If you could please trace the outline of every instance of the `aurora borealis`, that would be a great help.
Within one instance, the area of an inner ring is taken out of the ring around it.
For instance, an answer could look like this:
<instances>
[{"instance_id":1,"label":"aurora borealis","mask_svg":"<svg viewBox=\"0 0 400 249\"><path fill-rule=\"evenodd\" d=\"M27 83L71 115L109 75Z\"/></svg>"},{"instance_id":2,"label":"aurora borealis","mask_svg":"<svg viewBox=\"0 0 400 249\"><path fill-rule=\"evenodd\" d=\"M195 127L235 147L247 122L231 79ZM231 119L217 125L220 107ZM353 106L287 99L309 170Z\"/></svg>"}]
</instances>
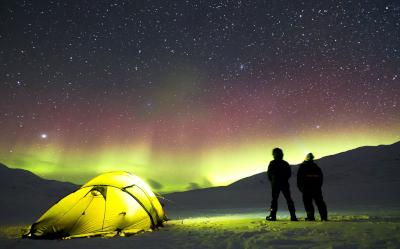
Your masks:
<instances>
[{"instance_id":1,"label":"aurora borealis","mask_svg":"<svg viewBox=\"0 0 400 249\"><path fill-rule=\"evenodd\" d=\"M225 184L266 170L272 148L279 146L283 148L286 160L293 164L301 162L306 152L312 152L319 157L366 145L388 144L400 140L400 3L396 1L160 1L98 1L92 0L10 1L0 3L0 161L10 166L29 170L46 178L71 181L80 184L102 172L116 170L127 170L145 179L158 191L174 191Z\"/></svg>"}]
</instances>

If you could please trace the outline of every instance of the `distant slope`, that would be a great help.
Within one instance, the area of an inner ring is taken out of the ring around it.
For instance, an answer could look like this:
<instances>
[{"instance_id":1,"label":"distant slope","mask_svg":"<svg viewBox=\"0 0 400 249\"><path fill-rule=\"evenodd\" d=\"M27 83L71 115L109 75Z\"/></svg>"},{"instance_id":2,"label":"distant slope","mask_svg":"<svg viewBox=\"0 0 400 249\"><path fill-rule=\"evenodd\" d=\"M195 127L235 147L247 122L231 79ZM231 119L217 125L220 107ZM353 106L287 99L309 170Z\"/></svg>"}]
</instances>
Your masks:
<instances>
[{"instance_id":1,"label":"distant slope","mask_svg":"<svg viewBox=\"0 0 400 249\"><path fill-rule=\"evenodd\" d=\"M330 210L337 208L352 208L392 206L400 207L400 196L397 192L400 188L400 142L391 145L363 147L323 158L316 161L320 166L325 174L324 195ZM8 167L0 163L0 224L32 223L51 206L57 201L68 194L79 188L79 186L69 183L43 179L26 170L8 168ZM174 213L188 210L199 209L259 208L269 206L270 198L270 189L265 172L238 180L228 186L203 189L167 194L165 202L168 213ZM298 166L293 166L293 176L291 180L292 193L298 210L304 210L299 192L296 187L295 177ZM280 202L280 210L286 210L286 205L281 195Z\"/></svg>"},{"instance_id":2,"label":"distant slope","mask_svg":"<svg viewBox=\"0 0 400 249\"><path fill-rule=\"evenodd\" d=\"M80 187L71 183L54 181L55 180L45 180L26 170L9 168L3 164L0 163L0 217L1 224L21 222L25 223L34 221L53 204L61 198Z\"/></svg>"},{"instance_id":3,"label":"distant slope","mask_svg":"<svg viewBox=\"0 0 400 249\"><path fill-rule=\"evenodd\" d=\"M321 158L315 162L322 168L325 178L323 189L325 198L329 207L334 208L354 208L380 206L400 206L400 195L397 190L400 190L400 141L391 145L370 146L362 147L334 155ZM249 177L244 178L226 187L218 187L167 194L166 198L171 201L166 203L171 210L211 208L260 207L265 207L269 206L270 200L270 186L266 176L266 171ZM303 210L303 205L301 200L301 196L296 186L296 181L297 165L292 167L291 189L297 206L299 210ZM280 208L286 210L286 204L282 195L280 201Z\"/></svg>"}]
</instances>

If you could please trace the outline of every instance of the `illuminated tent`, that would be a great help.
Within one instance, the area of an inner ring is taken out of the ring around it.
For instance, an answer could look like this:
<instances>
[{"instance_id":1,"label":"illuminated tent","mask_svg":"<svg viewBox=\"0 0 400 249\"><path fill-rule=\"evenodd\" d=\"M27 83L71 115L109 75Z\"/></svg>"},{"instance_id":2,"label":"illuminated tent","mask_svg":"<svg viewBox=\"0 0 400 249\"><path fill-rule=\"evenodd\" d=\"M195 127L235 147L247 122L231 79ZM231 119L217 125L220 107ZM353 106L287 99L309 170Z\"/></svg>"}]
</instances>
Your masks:
<instances>
[{"instance_id":1,"label":"illuminated tent","mask_svg":"<svg viewBox=\"0 0 400 249\"><path fill-rule=\"evenodd\" d=\"M142 231L153 229L162 224L165 219L163 208L155 195L147 184L143 182L140 178L129 173L120 171L107 173L98 176L91 180L76 191L63 198L42 215L31 227L29 236L32 238L63 238L67 237L108 236L133 234Z\"/></svg>"}]
</instances>

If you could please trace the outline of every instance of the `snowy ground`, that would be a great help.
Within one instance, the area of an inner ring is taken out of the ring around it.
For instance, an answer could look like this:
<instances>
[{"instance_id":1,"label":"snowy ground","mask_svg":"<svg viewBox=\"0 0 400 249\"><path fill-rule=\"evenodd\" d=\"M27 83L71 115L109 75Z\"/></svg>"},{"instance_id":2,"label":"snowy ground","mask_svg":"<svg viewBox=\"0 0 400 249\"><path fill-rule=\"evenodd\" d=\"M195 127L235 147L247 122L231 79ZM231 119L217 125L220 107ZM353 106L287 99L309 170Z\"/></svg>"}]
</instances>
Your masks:
<instances>
[{"instance_id":1,"label":"snowy ground","mask_svg":"<svg viewBox=\"0 0 400 249\"><path fill-rule=\"evenodd\" d=\"M400 211L385 211L364 213L360 212L356 213L343 212L331 213L329 222L290 222L287 213L281 212L277 222L268 222L264 220L265 213L260 211L240 210L236 212L228 211L224 213L205 210L201 212L184 213L180 215L174 215L177 219L169 221L164 227L156 231L143 233L131 237L94 238L63 240L32 240L19 238L21 231L25 226L21 225L15 226L0 226L0 248L105 248L109 249L116 248L206 248L400 248ZM304 217L304 213L298 215Z\"/></svg>"}]
</instances>

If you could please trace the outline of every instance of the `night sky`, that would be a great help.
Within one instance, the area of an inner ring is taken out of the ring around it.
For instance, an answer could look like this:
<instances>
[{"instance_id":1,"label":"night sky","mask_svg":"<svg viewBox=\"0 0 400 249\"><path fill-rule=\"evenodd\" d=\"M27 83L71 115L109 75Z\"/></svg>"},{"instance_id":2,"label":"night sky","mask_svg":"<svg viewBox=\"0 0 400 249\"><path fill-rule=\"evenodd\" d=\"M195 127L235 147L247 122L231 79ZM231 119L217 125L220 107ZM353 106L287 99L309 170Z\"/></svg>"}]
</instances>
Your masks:
<instances>
[{"instance_id":1,"label":"night sky","mask_svg":"<svg viewBox=\"0 0 400 249\"><path fill-rule=\"evenodd\" d=\"M115 170L127 170L143 178L158 191L172 191L226 184L238 179L267 170L272 148L279 146L284 149L286 159L292 164L301 162L306 152L313 152L317 158L365 145L387 144L400 140L400 1L394 1L192 1L101 1L95 0L35 1L3 0L0 4L0 161L12 167L24 168L47 178L83 183L99 173Z\"/></svg>"}]
</instances>

